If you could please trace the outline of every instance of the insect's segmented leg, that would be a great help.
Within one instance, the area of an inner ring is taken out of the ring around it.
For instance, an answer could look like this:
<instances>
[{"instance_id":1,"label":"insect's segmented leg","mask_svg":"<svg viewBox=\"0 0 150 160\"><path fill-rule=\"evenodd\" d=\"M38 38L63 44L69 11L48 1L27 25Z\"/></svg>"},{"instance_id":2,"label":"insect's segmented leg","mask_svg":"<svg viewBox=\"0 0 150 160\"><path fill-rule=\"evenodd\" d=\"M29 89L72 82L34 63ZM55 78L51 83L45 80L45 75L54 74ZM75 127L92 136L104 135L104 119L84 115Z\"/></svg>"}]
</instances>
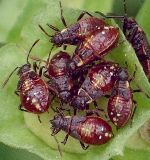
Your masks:
<instances>
[{"instance_id":1,"label":"insect's segmented leg","mask_svg":"<svg viewBox=\"0 0 150 160\"><path fill-rule=\"evenodd\" d=\"M88 149L89 145L85 146L85 144L80 141L81 146L84 150Z\"/></svg>"},{"instance_id":2,"label":"insect's segmented leg","mask_svg":"<svg viewBox=\"0 0 150 160\"><path fill-rule=\"evenodd\" d=\"M137 65L135 63L135 69L132 76L130 77L128 81L129 81L129 83L133 81L135 79L135 75L137 71Z\"/></svg>"},{"instance_id":3,"label":"insect's segmented leg","mask_svg":"<svg viewBox=\"0 0 150 160\"><path fill-rule=\"evenodd\" d=\"M134 99L133 101L134 107L133 112L131 118L130 126L132 127L133 118L136 110L137 108L137 103Z\"/></svg>"},{"instance_id":4,"label":"insect's segmented leg","mask_svg":"<svg viewBox=\"0 0 150 160\"><path fill-rule=\"evenodd\" d=\"M20 91L16 90L13 92L18 96L19 96L19 92Z\"/></svg>"},{"instance_id":5,"label":"insect's segmented leg","mask_svg":"<svg viewBox=\"0 0 150 160\"><path fill-rule=\"evenodd\" d=\"M39 69L39 67L36 62L33 62L33 69L37 74L37 69Z\"/></svg>"},{"instance_id":6,"label":"insect's segmented leg","mask_svg":"<svg viewBox=\"0 0 150 160\"><path fill-rule=\"evenodd\" d=\"M51 135L53 136L57 134L60 130L59 128L54 128L52 131Z\"/></svg>"},{"instance_id":7,"label":"insect's segmented leg","mask_svg":"<svg viewBox=\"0 0 150 160\"><path fill-rule=\"evenodd\" d=\"M68 139L69 135L69 132L65 137L63 141L61 143L65 145Z\"/></svg>"},{"instance_id":8,"label":"insect's segmented leg","mask_svg":"<svg viewBox=\"0 0 150 160\"><path fill-rule=\"evenodd\" d=\"M82 11L78 18L77 19L78 22L81 18L84 18L82 17L86 14L90 16L91 17L92 17L94 16L89 13L90 12L85 11Z\"/></svg>"},{"instance_id":9,"label":"insect's segmented leg","mask_svg":"<svg viewBox=\"0 0 150 160\"><path fill-rule=\"evenodd\" d=\"M44 72L43 73L43 69L45 69L45 66L42 66L41 68L40 66L39 73L40 78L42 76Z\"/></svg>"},{"instance_id":10,"label":"insect's segmented leg","mask_svg":"<svg viewBox=\"0 0 150 160\"><path fill-rule=\"evenodd\" d=\"M41 120L40 115L37 115L39 122L42 123Z\"/></svg>"},{"instance_id":11,"label":"insect's segmented leg","mask_svg":"<svg viewBox=\"0 0 150 160\"><path fill-rule=\"evenodd\" d=\"M23 109L21 103L18 107L19 110L26 112L29 112L27 110Z\"/></svg>"}]
</instances>

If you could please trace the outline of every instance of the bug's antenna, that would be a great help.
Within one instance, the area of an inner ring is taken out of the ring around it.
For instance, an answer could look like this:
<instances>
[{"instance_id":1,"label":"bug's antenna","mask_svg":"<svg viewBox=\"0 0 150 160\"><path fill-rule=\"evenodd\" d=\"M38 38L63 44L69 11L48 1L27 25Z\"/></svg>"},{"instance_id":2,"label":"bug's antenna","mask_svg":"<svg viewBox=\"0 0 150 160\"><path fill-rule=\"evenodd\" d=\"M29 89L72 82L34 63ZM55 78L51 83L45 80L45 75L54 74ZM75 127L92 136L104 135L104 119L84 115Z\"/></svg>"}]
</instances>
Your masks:
<instances>
[{"instance_id":1,"label":"bug's antenna","mask_svg":"<svg viewBox=\"0 0 150 160\"><path fill-rule=\"evenodd\" d=\"M2 88L6 87L5 86L8 82L10 78L17 69L21 67L16 67L10 74L7 78L2 85Z\"/></svg>"},{"instance_id":2,"label":"bug's antenna","mask_svg":"<svg viewBox=\"0 0 150 160\"><path fill-rule=\"evenodd\" d=\"M49 37L54 37L50 35L44 30L44 28L40 25L38 25L39 27L45 34L46 35Z\"/></svg>"},{"instance_id":3,"label":"bug's antenna","mask_svg":"<svg viewBox=\"0 0 150 160\"><path fill-rule=\"evenodd\" d=\"M54 45L53 45L50 50L47 60L46 64L47 68L49 63L50 57L50 56L54 47Z\"/></svg>"},{"instance_id":4,"label":"bug's antenna","mask_svg":"<svg viewBox=\"0 0 150 160\"><path fill-rule=\"evenodd\" d=\"M123 0L124 10L125 17L127 17L127 9L126 0Z\"/></svg>"},{"instance_id":5,"label":"bug's antenna","mask_svg":"<svg viewBox=\"0 0 150 160\"><path fill-rule=\"evenodd\" d=\"M31 47L28 53L27 58L27 64L31 64L29 62L29 57L32 50L34 46L38 43L40 39L39 39L35 41Z\"/></svg>"}]
</instances>

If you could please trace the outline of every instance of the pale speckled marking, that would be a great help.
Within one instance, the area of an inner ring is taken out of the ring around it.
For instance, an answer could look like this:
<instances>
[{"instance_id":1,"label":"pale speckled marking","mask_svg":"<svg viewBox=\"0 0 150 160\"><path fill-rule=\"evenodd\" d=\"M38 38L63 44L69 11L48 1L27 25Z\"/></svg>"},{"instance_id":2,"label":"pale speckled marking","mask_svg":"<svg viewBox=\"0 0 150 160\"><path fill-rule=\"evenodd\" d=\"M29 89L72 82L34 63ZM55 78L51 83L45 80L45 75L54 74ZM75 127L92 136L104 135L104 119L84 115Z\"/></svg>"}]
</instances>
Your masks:
<instances>
[{"instance_id":1,"label":"pale speckled marking","mask_svg":"<svg viewBox=\"0 0 150 160\"><path fill-rule=\"evenodd\" d=\"M80 61L77 65L78 67L83 65L83 61Z\"/></svg>"},{"instance_id":2,"label":"pale speckled marking","mask_svg":"<svg viewBox=\"0 0 150 160\"><path fill-rule=\"evenodd\" d=\"M104 29L109 30L110 27L105 26Z\"/></svg>"},{"instance_id":3,"label":"pale speckled marking","mask_svg":"<svg viewBox=\"0 0 150 160\"><path fill-rule=\"evenodd\" d=\"M114 66L111 66L110 69L113 70L114 68Z\"/></svg>"},{"instance_id":4,"label":"pale speckled marking","mask_svg":"<svg viewBox=\"0 0 150 160\"><path fill-rule=\"evenodd\" d=\"M25 80L24 85L25 91L28 91L30 88L30 81L29 80Z\"/></svg>"},{"instance_id":5,"label":"pale speckled marking","mask_svg":"<svg viewBox=\"0 0 150 160\"><path fill-rule=\"evenodd\" d=\"M117 126L117 125L116 121L114 124Z\"/></svg>"},{"instance_id":6,"label":"pale speckled marking","mask_svg":"<svg viewBox=\"0 0 150 160\"><path fill-rule=\"evenodd\" d=\"M100 32L104 35L107 33L104 31Z\"/></svg>"},{"instance_id":7,"label":"pale speckled marking","mask_svg":"<svg viewBox=\"0 0 150 160\"><path fill-rule=\"evenodd\" d=\"M95 81L93 83L94 86L98 88L99 88L99 84L101 86L105 86L105 81L103 76L96 73L95 73L93 77Z\"/></svg>"},{"instance_id":8,"label":"pale speckled marking","mask_svg":"<svg viewBox=\"0 0 150 160\"><path fill-rule=\"evenodd\" d=\"M88 137L89 137L93 136L91 135L91 131L93 131L95 127L93 124L90 124L88 123L84 125L85 126L81 128L81 134L82 134Z\"/></svg>"},{"instance_id":9,"label":"pale speckled marking","mask_svg":"<svg viewBox=\"0 0 150 160\"><path fill-rule=\"evenodd\" d=\"M99 139L102 139L102 136L100 134Z\"/></svg>"},{"instance_id":10,"label":"pale speckled marking","mask_svg":"<svg viewBox=\"0 0 150 160\"><path fill-rule=\"evenodd\" d=\"M120 117L121 115L122 114L117 114L117 117Z\"/></svg>"},{"instance_id":11,"label":"pale speckled marking","mask_svg":"<svg viewBox=\"0 0 150 160\"><path fill-rule=\"evenodd\" d=\"M129 86L130 86L128 81L126 81L126 87L129 88Z\"/></svg>"},{"instance_id":12,"label":"pale speckled marking","mask_svg":"<svg viewBox=\"0 0 150 160\"><path fill-rule=\"evenodd\" d=\"M106 132L105 135L105 137L108 137L109 135L110 134Z\"/></svg>"},{"instance_id":13,"label":"pale speckled marking","mask_svg":"<svg viewBox=\"0 0 150 160\"><path fill-rule=\"evenodd\" d=\"M117 121L116 117L113 117L113 121L116 122Z\"/></svg>"},{"instance_id":14,"label":"pale speckled marking","mask_svg":"<svg viewBox=\"0 0 150 160\"><path fill-rule=\"evenodd\" d=\"M66 31L68 29L64 28L61 32L62 33Z\"/></svg>"},{"instance_id":15,"label":"pale speckled marking","mask_svg":"<svg viewBox=\"0 0 150 160\"><path fill-rule=\"evenodd\" d=\"M111 132L108 136L111 138L112 136Z\"/></svg>"},{"instance_id":16,"label":"pale speckled marking","mask_svg":"<svg viewBox=\"0 0 150 160\"><path fill-rule=\"evenodd\" d=\"M41 110L42 110L41 107L38 102L34 97L32 100L32 104L34 104L36 109Z\"/></svg>"},{"instance_id":17,"label":"pale speckled marking","mask_svg":"<svg viewBox=\"0 0 150 160\"><path fill-rule=\"evenodd\" d=\"M89 99L90 100L85 103L89 104L87 103L92 103L93 101L93 100L86 91L82 88L81 87L78 91L78 96L82 90L85 94L86 94Z\"/></svg>"}]
</instances>

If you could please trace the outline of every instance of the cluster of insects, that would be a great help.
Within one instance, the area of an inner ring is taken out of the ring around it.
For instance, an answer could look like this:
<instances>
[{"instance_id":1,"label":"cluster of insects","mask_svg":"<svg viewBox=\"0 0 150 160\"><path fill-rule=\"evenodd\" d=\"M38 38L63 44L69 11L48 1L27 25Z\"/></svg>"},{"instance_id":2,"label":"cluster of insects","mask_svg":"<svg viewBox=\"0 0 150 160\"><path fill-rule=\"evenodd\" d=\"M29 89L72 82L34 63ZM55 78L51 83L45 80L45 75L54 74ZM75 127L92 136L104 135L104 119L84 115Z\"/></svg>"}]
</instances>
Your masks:
<instances>
[{"instance_id":1,"label":"cluster of insects","mask_svg":"<svg viewBox=\"0 0 150 160\"><path fill-rule=\"evenodd\" d=\"M15 92L20 98L20 102L19 109L23 111L30 112L38 115L39 121L42 123L40 119L40 114L48 111L49 107L54 111L56 115L50 121L53 136L57 134L61 130L67 133L63 143L65 144L70 135L79 141L83 149L87 149L89 145L100 145L108 142L114 136L112 126L114 124L118 128L124 127L133 116L136 107L136 103L133 99L133 91L130 86L130 82L134 79L136 73L134 70L133 75L129 76L127 67L122 67L117 63L104 60L103 57L116 47L117 47L119 38L120 37L119 28L107 24L104 19L97 18L87 12L82 12L78 18L76 23L68 27L63 16L63 11L60 2L61 14L61 19L66 29L61 30L49 24L47 25L56 32L54 35L49 35L40 24L39 27L50 39L50 41L54 47L59 47L64 46L65 50L68 45L72 45L77 46L72 57L66 51L60 51L50 59L50 55L48 56L47 61L44 66L38 66L35 62L32 69L29 59L31 51L38 42L40 40L36 40L29 51L27 58L27 63L19 67L16 67L4 83L3 86L4 87L14 72L18 70L17 74L19 77L17 88ZM148 78L150 81L150 48L144 32L133 18L127 16L125 0L124 0L125 16L115 16L111 15L107 16L99 12L104 18L118 18L123 19L123 32L130 43L131 43ZM106 97L108 100L107 109L107 115L103 109L96 102L102 97ZM55 98L59 99L59 105L56 109L50 105ZM68 109L63 107L68 104ZM86 14L88 17L84 18L82 17ZM113 123L109 125L109 120Z\"/></svg>"}]
</instances>

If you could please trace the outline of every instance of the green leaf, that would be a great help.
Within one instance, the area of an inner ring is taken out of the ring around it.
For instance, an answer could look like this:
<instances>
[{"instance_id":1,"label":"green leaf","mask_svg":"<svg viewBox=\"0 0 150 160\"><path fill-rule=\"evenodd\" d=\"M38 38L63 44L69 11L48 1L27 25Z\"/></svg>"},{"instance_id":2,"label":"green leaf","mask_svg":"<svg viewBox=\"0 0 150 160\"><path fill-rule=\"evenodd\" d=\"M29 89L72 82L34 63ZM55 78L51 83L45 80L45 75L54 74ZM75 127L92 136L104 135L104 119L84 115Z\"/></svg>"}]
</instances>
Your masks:
<instances>
[{"instance_id":1,"label":"green leaf","mask_svg":"<svg viewBox=\"0 0 150 160\"><path fill-rule=\"evenodd\" d=\"M39 123L37 116L31 113L23 113L17 109L19 102L19 98L14 95L13 93L16 88L16 86L18 79L15 74L10 80L5 88L6 89L1 90L0 99L1 100L0 107L0 120L2 123L0 127L0 141L8 145L16 148L25 149L31 152L36 154L46 160L52 160L59 159L60 157L57 144L53 137L50 136L50 127L49 120L53 118L53 116L51 113L51 107L49 110L50 113L45 113L41 115L42 123ZM21 65L26 63L26 53L34 41L40 38L40 42L36 45L31 55L36 55L39 57L46 57L51 47L51 45L48 40L50 39L39 29L38 24L40 24L51 34L55 33L45 26L47 22L59 28L60 29L64 28L60 19L60 10L58 1L49 0L49 5L34 17L33 19L26 23L21 33L21 37L22 41L18 45L12 44L4 46L0 50L0 57L1 71L0 84L2 84L8 75L16 65ZM149 105L150 101L143 93L135 93L134 98L137 102L138 106L134 116L133 121L132 128L129 124L117 132L114 128L115 136L109 143L101 146L92 146L86 151L82 150L80 146L78 141L71 138L69 138L67 146L61 146L61 150L64 150L62 159L68 160L71 159L85 159L90 160L92 159L97 160L101 159L103 160L107 160L117 155L123 155L124 148L127 141L144 122L149 119L150 115ZM113 60L123 66L126 60L127 61L130 75L134 72L135 68L135 63L137 66L137 70L135 79L133 85L137 84L141 88L148 94L150 95L150 87L149 83L135 54L130 44L126 42L125 38L121 32L120 43L118 47L111 52L106 58ZM76 11L72 9L64 8L64 16L68 24L74 23L81 11ZM61 132L57 137L59 142L63 140L64 134ZM110 22L111 24L116 25L114 22ZM59 105L54 103L53 106Z\"/></svg>"},{"instance_id":2,"label":"green leaf","mask_svg":"<svg viewBox=\"0 0 150 160\"><path fill-rule=\"evenodd\" d=\"M146 0L143 6L139 12L136 19L137 19L138 24L142 27L146 34L146 36L148 36L149 41L150 39L150 23L149 19L150 9L149 11L150 5L150 1L148 0Z\"/></svg>"},{"instance_id":3,"label":"green leaf","mask_svg":"<svg viewBox=\"0 0 150 160\"><path fill-rule=\"evenodd\" d=\"M26 160L24 159L29 160L42 160L41 158L33 154L21 149L15 149L11 147L9 147L1 143L0 144L0 151L1 159L3 160L7 160L11 159L12 160L21 160L19 159Z\"/></svg>"},{"instance_id":4,"label":"green leaf","mask_svg":"<svg viewBox=\"0 0 150 160\"><path fill-rule=\"evenodd\" d=\"M26 24L26 23L30 21L31 23L31 20L36 13L40 12L41 9L46 7L48 0L35 0L37 1L31 0L25 0L21 2L20 0L14 0L10 1L6 0L7 1L2 1L0 7L0 14L2 18L1 17L0 26L0 35L1 33L0 41L3 42L7 43L10 42L16 42L20 41L20 34L22 29Z\"/></svg>"},{"instance_id":5,"label":"green leaf","mask_svg":"<svg viewBox=\"0 0 150 160\"><path fill-rule=\"evenodd\" d=\"M134 159L139 160L146 160L144 159L149 160L150 160L150 156L149 158L150 154L148 151L138 150L140 151L134 150L132 150L128 148L125 148L124 155L115 157L114 156L113 160L136 160Z\"/></svg>"}]
</instances>

